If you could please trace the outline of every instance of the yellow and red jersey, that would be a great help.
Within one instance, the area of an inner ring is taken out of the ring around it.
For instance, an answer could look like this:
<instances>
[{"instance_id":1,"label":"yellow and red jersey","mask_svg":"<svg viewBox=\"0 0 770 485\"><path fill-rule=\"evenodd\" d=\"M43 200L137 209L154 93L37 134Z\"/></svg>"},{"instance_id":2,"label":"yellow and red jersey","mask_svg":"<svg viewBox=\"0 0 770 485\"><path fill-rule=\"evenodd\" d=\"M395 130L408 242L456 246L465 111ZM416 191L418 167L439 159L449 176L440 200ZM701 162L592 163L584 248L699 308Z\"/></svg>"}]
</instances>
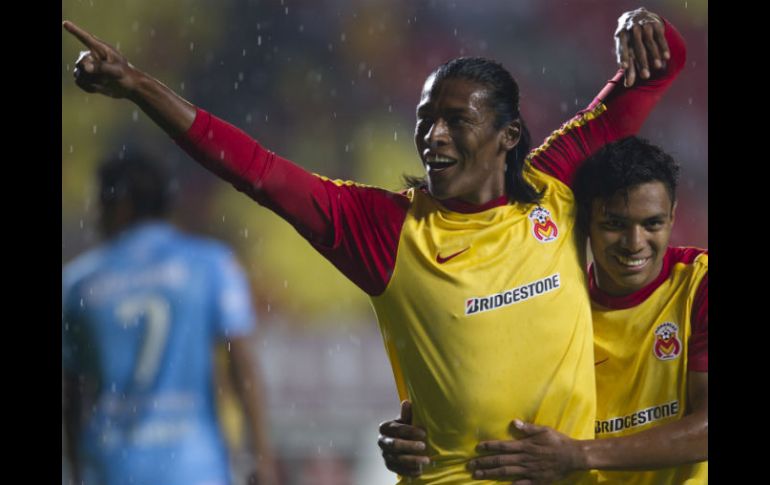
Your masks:
<instances>
[{"instance_id":1,"label":"yellow and red jersey","mask_svg":"<svg viewBox=\"0 0 770 485\"><path fill-rule=\"evenodd\" d=\"M371 297L401 397L412 400L415 424L425 427L433 463L414 484L463 484L492 482L473 480L465 467L480 440L510 438L509 423L516 418L547 425L576 438L593 438L595 392L589 300L583 263L573 235L575 204L569 184L579 164L606 143L635 133L684 64L685 50L681 36L666 23L666 37L672 56L664 73L625 89L620 71L588 106L548 138L527 158L525 178L544 194L540 205L515 203L503 197L477 207L458 200L436 200L420 189L398 193L314 175L267 150L243 132L200 109L190 130L177 141L193 158L293 225L318 251Z\"/></svg>"},{"instance_id":2,"label":"yellow and red jersey","mask_svg":"<svg viewBox=\"0 0 770 485\"><path fill-rule=\"evenodd\" d=\"M653 282L633 294L622 297L613 297L602 292L596 285L591 271L591 292L595 347L597 394L596 438L604 438L624 436L681 419L687 409L687 372L708 372L708 254L706 250L674 247L667 249L661 273ZM666 484L707 484L707 462L646 472L599 472L599 483L651 485Z\"/></svg>"},{"instance_id":3,"label":"yellow and red jersey","mask_svg":"<svg viewBox=\"0 0 770 485\"><path fill-rule=\"evenodd\" d=\"M475 448L479 441L510 438L509 425L513 417L551 426L575 437L591 438L595 405L591 321L585 277L572 233L574 204L570 189L551 177L534 170L532 180L547 190L540 205L526 207L507 203L474 213L454 212L420 190L409 190L410 205L402 227L396 263L386 291L372 299L382 333L395 372L400 398L413 400L413 423L426 429L429 453L434 461L414 483L471 483L465 463L476 455ZM539 214L543 225L532 215ZM551 228L543 233L541 226Z\"/></svg>"}]
</instances>

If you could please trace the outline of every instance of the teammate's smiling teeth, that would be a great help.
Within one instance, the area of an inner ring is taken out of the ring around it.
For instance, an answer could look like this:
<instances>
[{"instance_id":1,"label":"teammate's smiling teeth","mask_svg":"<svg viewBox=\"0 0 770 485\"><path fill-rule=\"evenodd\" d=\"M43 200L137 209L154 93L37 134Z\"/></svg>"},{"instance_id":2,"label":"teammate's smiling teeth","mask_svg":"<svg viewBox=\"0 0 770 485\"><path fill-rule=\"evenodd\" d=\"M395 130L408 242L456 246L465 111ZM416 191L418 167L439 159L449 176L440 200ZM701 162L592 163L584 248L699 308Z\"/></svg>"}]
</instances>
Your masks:
<instances>
[{"instance_id":1,"label":"teammate's smiling teeth","mask_svg":"<svg viewBox=\"0 0 770 485\"><path fill-rule=\"evenodd\" d=\"M642 266L649 258L631 258L618 255L617 254L616 258L622 265L626 266L635 267Z\"/></svg>"}]
</instances>

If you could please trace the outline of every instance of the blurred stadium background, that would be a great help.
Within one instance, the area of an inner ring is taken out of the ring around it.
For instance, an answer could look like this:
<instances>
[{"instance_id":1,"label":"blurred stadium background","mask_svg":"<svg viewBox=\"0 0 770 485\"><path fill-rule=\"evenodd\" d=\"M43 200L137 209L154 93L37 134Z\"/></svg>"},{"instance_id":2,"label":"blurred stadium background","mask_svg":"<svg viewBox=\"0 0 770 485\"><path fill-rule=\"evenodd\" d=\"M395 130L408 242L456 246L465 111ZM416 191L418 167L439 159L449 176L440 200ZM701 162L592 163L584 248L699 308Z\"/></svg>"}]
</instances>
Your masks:
<instances>
[{"instance_id":1,"label":"blurred stadium background","mask_svg":"<svg viewBox=\"0 0 770 485\"><path fill-rule=\"evenodd\" d=\"M619 13L642 5L670 20L685 37L689 49L686 68L640 133L670 151L684 167L673 243L707 247L708 227L708 98L707 0L611 0L488 0L482 1L350 0L62 0L63 15L121 49L132 63L152 74L196 104L239 126L271 149L319 174L397 189L402 174L420 171L413 145L414 110L424 78L438 63L457 55L482 55L501 60L521 85L523 114L536 143L589 102L615 70L612 35ZM184 228L230 242L248 271L262 327L254 349L266 373L271 431L287 484L394 484L395 476L383 468L375 442L378 422L398 414L398 398L372 310L365 295L313 251L287 224L193 163L133 105L83 93L72 82L73 63L82 46L62 32L62 264L97 243L94 168L100 159L124 148L146 151L172 164L180 190L174 218ZM227 421L237 430L238 416L228 414Z\"/></svg>"}]
</instances>

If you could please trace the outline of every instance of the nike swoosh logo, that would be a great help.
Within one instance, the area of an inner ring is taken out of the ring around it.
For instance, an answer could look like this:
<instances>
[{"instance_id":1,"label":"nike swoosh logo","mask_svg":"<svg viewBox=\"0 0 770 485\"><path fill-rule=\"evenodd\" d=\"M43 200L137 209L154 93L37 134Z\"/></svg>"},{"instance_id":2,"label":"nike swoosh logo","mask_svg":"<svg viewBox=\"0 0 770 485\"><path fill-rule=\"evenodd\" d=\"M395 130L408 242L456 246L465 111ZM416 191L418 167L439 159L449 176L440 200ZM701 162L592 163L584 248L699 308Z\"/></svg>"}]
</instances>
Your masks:
<instances>
[{"instance_id":1,"label":"nike swoosh logo","mask_svg":"<svg viewBox=\"0 0 770 485\"><path fill-rule=\"evenodd\" d=\"M441 255L437 253L436 259L437 263L442 264L470 249L470 247L468 247L451 255L450 255L446 257L441 257Z\"/></svg>"},{"instance_id":2,"label":"nike swoosh logo","mask_svg":"<svg viewBox=\"0 0 770 485\"><path fill-rule=\"evenodd\" d=\"M604 363L610 359L608 358L606 358L597 362L595 362L595 366L597 366L603 363Z\"/></svg>"}]
</instances>

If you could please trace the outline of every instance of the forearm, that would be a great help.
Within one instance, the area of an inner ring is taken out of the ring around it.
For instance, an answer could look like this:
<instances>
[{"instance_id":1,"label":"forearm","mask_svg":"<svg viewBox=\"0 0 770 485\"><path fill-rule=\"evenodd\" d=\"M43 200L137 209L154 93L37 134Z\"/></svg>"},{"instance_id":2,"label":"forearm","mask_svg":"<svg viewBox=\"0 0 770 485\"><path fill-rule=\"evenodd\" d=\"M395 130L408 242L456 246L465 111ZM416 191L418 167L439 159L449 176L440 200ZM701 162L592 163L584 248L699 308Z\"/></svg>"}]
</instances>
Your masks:
<instances>
[{"instance_id":1,"label":"forearm","mask_svg":"<svg viewBox=\"0 0 770 485\"><path fill-rule=\"evenodd\" d=\"M630 435L621 437L580 441L580 448L585 459L583 469L618 470L649 470L708 460L708 419L706 410L702 410L686 416L678 421Z\"/></svg>"},{"instance_id":2,"label":"forearm","mask_svg":"<svg viewBox=\"0 0 770 485\"><path fill-rule=\"evenodd\" d=\"M138 106L158 125L173 138L186 132L192 125L196 115L196 109L193 105L156 79L140 71L135 71L136 80L134 82L134 87L128 98Z\"/></svg>"},{"instance_id":3,"label":"forearm","mask_svg":"<svg viewBox=\"0 0 770 485\"><path fill-rule=\"evenodd\" d=\"M234 351L240 355L234 355L235 359L232 369L235 387L242 405L250 434L253 454L256 463L265 460L273 460L273 451L270 443L266 412L267 403L265 398L264 385L258 363L248 355L242 355L249 352L248 348L239 348L233 346Z\"/></svg>"},{"instance_id":4,"label":"forearm","mask_svg":"<svg viewBox=\"0 0 770 485\"><path fill-rule=\"evenodd\" d=\"M322 179L268 150L241 129L203 110L198 108L188 129L175 138L176 143L201 165L256 201L274 212L291 224L309 241L328 243L333 240L333 235L331 199Z\"/></svg>"}]
</instances>

